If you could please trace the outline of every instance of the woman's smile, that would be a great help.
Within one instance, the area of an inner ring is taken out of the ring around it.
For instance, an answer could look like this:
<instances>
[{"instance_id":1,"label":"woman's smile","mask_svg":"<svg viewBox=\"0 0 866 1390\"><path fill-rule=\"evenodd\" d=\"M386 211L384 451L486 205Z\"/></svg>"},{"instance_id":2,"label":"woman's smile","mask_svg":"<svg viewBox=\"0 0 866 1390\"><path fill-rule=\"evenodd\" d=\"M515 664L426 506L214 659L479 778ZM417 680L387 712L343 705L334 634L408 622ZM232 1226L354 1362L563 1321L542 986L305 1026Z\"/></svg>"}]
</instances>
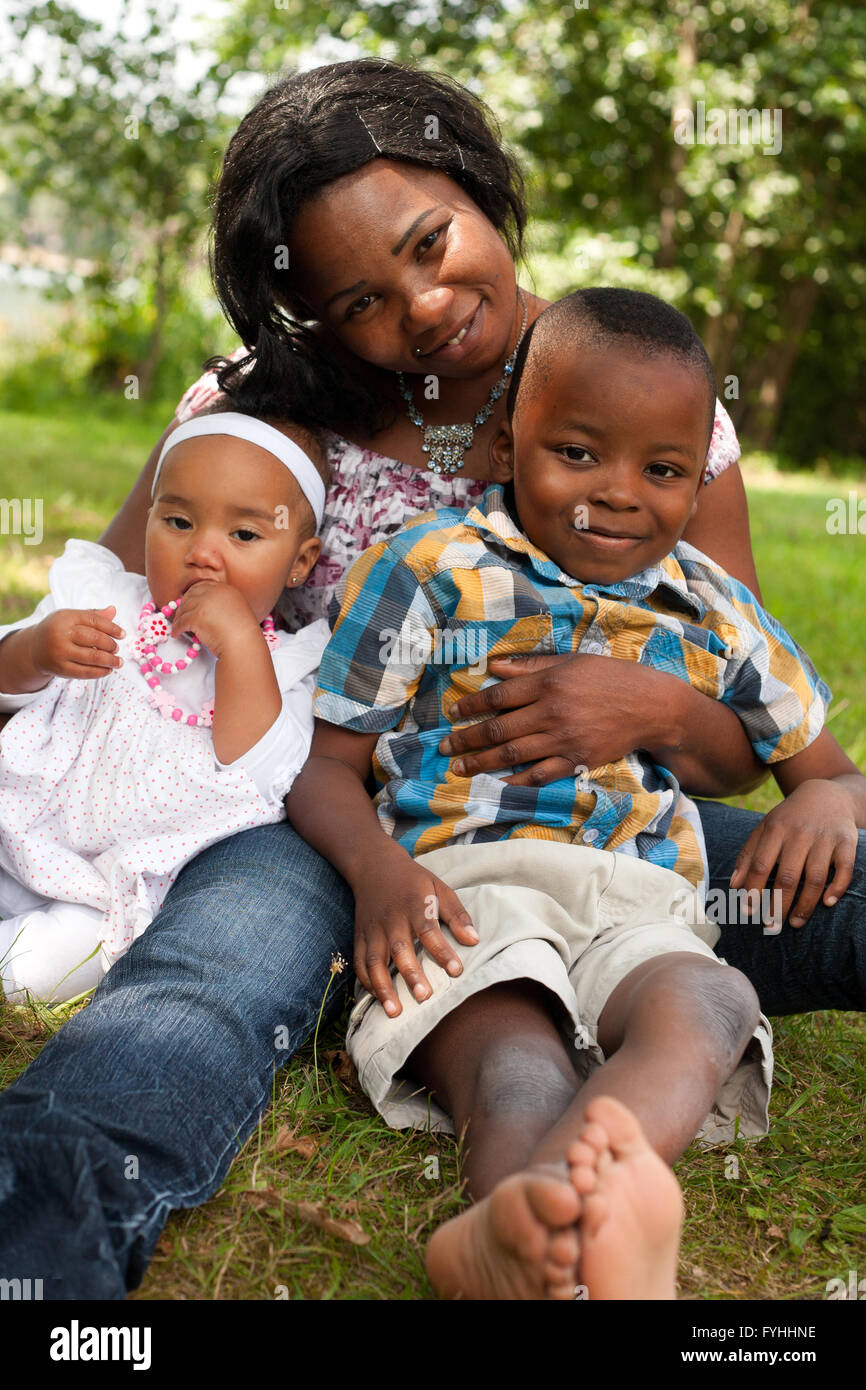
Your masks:
<instances>
[{"instance_id":1,"label":"woman's smile","mask_svg":"<svg viewBox=\"0 0 866 1390\"><path fill-rule=\"evenodd\" d=\"M468 317L464 317L452 336L440 337L434 347L428 351L422 351L413 358L415 362L435 361L437 363L451 363L465 360L481 342L485 331L486 318L483 297Z\"/></svg>"}]
</instances>

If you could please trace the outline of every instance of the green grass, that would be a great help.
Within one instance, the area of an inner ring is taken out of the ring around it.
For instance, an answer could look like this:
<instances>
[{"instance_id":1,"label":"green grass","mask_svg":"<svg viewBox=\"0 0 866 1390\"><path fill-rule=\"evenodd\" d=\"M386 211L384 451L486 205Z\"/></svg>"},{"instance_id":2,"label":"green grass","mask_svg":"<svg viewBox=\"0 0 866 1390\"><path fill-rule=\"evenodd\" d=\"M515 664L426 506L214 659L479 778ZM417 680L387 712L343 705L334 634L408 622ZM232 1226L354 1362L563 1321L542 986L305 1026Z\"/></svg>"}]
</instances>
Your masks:
<instances>
[{"instance_id":1,"label":"green grass","mask_svg":"<svg viewBox=\"0 0 866 1390\"><path fill-rule=\"evenodd\" d=\"M432 1296L423 1271L423 1249L432 1228L461 1207L459 1154L450 1138L392 1133L375 1117L342 1050L342 1027L333 1025L318 1042L318 1082L309 1045L276 1077L274 1103L234 1163L222 1191L204 1206L171 1217L136 1299L414 1299ZM689 1211L680 1267L680 1295L692 1299L822 1299L830 1278L866 1277L866 1211L862 1188L863 1093L866 1088L866 1023L861 1015L827 1013L776 1021L776 1067L771 1134L757 1146L740 1141L720 1151L689 1150L676 1166ZM866 684L862 672L864 623L863 537L827 535L825 502L854 484L776 472L760 461L746 467L756 556L766 604L806 648L835 692L832 731L856 762L866 768ZM29 611L45 591L48 566L70 533L95 540L125 495L165 422L132 404L96 415L71 410L60 419L0 412L0 428L14 443L15 466L0 467L0 496L43 496L45 537L40 547L0 535L0 621L8 622ZM69 1012L0 1008L0 1087L15 1078ZM771 783L740 802L765 811L778 797Z\"/></svg>"}]
</instances>

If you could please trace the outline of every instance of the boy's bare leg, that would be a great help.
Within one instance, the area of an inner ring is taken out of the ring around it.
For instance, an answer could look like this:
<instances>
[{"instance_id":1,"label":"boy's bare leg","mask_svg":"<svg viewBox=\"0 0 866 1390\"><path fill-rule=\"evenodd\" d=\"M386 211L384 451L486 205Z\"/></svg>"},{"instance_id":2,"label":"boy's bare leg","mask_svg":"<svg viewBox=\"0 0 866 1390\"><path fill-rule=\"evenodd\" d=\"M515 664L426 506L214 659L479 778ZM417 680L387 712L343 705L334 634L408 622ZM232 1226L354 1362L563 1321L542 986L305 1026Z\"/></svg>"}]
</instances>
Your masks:
<instances>
[{"instance_id":1,"label":"boy's bare leg","mask_svg":"<svg viewBox=\"0 0 866 1390\"><path fill-rule=\"evenodd\" d=\"M758 1001L745 977L711 960L684 953L659 957L636 968L614 991L600 1019L599 1040L609 1059L578 1091L569 1057L553 1023L548 994L523 981L482 992L449 1015L412 1055L411 1068L453 1115L458 1133L466 1133L469 1190L476 1199L491 1194L487 1201L436 1231L428 1251L428 1272L444 1295L477 1298L545 1297L551 1293L498 1291L494 1250L507 1239L511 1207L522 1230L526 1222L516 1214L517 1195L531 1179L568 1171L568 1151L585 1129L587 1104L600 1095L613 1096L633 1112L653 1148L671 1163L693 1138L725 1079L733 1072L758 1019ZM523 1183L502 1183L503 1172L519 1173ZM650 1215L641 1200L634 1211L635 1220ZM678 1229L679 1215L671 1206L667 1221ZM549 1282L546 1275L534 1284L544 1290ZM647 1168L630 1167L631 1177ZM496 1216L495 1239L490 1222Z\"/></svg>"},{"instance_id":2,"label":"boy's bare leg","mask_svg":"<svg viewBox=\"0 0 866 1390\"><path fill-rule=\"evenodd\" d=\"M635 968L612 992L599 1019L598 1041L607 1059L583 1084L576 1099L551 1128L532 1155L532 1163L559 1163L584 1123L587 1105L595 1096L612 1096L634 1114L652 1148L671 1165L692 1142L725 1080L733 1073L758 1022L760 1009L757 997L746 977L719 962L690 953L658 956Z\"/></svg>"},{"instance_id":3,"label":"boy's bare leg","mask_svg":"<svg viewBox=\"0 0 866 1390\"><path fill-rule=\"evenodd\" d=\"M442 1228L443 1234L455 1230L458 1239L439 1241L437 1231L428 1249L428 1271L434 1285L447 1297L502 1299L572 1299L578 1279L578 1220L582 1206L566 1165L529 1167L533 1151L576 1096L579 1082L552 1013L557 1004L546 991L529 980L491 986L448 1015L413 1054L408 1069L434 1091L453 1117L464 1142L464 1173L471 1196L482 1201Z\"/></svg>"}]
</instances>

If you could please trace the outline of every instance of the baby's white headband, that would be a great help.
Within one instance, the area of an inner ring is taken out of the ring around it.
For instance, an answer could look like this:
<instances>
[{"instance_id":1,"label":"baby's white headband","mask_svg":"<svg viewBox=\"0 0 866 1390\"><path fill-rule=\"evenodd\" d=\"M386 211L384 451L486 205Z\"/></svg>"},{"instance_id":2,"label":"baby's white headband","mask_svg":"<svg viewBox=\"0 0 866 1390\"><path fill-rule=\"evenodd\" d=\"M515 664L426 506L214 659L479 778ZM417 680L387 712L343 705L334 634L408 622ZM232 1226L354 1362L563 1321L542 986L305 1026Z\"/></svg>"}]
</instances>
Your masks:
<instances>
[{"instance_id":1,"label":"baby's white headband","mask_svg":"<svg viewBox=\"0 0 866 1390\"><path fill-rule=\"evenodd\" d=\"M223 412L194 418L183 424L169 436L162 448L153 481L151 496L155 497L162 464L168 452L178 444L195 437L209 435L227 435L247 440L267 451L280 460L296 479L315 516L317 531L322 523L326 494L325 486L310 458L295 442L262 420L236 412Z\"/></svg>"}]
</instances>

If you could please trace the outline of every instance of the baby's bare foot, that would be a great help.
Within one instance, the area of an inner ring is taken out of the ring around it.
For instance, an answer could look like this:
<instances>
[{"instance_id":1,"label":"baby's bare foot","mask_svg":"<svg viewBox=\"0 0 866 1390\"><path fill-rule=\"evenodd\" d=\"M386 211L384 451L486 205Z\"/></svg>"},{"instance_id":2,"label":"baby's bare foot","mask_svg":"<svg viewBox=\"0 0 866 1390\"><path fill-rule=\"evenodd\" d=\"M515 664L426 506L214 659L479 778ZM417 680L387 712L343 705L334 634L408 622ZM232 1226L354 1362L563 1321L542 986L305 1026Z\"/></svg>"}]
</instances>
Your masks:
<instances>
[{"instance_id":1,"label":"baby's bare foot","mask_svg":"<svg viewBox=\"0 0 866 1390\"><path fill-rule=\"evenodd\" d=\"M586 1108L586 1125L579 1139L568 1150L573 1185L584 1201L580 1223L580 1278L593 1300L654 1300L675 1298L676 1271L683 1212L682 1194L674 1174L650 1146L634 1114L611 1097L595 1097Z\"/></svg>"},{"instance_id":2,"label":"baby's bare foot","mask_svg":"<svg viewBox=\"0 0 866 1390\"><path fill-rule=\"evenodd\" d=\"M426 1262L429 1279L443 1298L478 1300L573 1300L577 1276L579 1243L576 1225L582 1202L570 1181L534 1168L504 1179L489 1196L436 1230L428 1245Z\"/></svg>"}]
</instances>

